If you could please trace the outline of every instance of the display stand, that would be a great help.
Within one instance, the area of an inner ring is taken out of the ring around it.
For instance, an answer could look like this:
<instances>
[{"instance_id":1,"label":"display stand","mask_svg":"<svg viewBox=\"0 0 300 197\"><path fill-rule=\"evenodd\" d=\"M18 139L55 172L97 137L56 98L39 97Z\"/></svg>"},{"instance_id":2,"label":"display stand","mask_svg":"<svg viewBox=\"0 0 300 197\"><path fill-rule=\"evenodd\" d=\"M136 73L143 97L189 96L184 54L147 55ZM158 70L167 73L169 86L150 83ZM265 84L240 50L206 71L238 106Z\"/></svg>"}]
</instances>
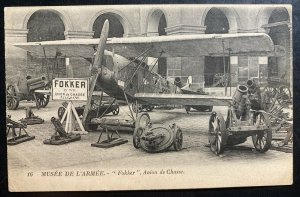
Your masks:
<instances>
[{"instance_id":1,"label":"display stand","mask_svg":"<svg viewBox=\"0 0 300 197\"><path fill-rule=\"evenodd\" d=\"M86 134L89 132L85 131L85 130L80 119L72 102L73 101L69 101L65 112L62 117L61 121L59 122L63 123L65 120L66 119L65 131L68 133L72 132L73 133L81 134ZM80 127L80 131L74 131L74 116Z\"/></svg>"}]
</instances>

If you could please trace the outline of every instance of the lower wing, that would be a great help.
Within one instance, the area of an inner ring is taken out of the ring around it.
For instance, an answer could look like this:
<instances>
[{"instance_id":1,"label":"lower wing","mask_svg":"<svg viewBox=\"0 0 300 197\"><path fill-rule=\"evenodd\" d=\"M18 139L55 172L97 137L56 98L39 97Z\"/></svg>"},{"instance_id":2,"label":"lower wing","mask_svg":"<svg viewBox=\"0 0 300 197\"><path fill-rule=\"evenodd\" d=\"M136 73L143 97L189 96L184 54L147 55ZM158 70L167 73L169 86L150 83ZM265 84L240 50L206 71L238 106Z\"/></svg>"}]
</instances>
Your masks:
<instances>
[{"instance_id":1,"label":"lower wing","mask_svg":"<svg viewBox=\"0 0 300 197\"><path fill-rule=\"evenodd\" d=\"M168 94L148 93L137 93L133 96L142 104L146 104L161 105L194 105L221 106L228 106L230 101L232 100L232 97L219 97L208 95L203 95L183 94Z\"/></svg>"}]
</instances>

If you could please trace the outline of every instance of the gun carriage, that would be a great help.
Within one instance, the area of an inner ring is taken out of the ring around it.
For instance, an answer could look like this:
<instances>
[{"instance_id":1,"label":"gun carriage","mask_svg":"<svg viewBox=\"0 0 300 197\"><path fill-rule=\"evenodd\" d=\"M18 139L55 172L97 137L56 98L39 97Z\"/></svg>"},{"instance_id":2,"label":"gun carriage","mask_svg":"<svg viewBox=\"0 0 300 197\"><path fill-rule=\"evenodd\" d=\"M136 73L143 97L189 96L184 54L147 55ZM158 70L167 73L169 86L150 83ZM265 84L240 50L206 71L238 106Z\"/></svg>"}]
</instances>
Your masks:
<instances>
[{"instance_id":1,"label":"gun carriage","mask_svg":"<svg viewBox=\"0 0 300 197\"><path fill-rule=\"evenodd\" d=\"M43 76L35 78L21 76L16 84L8 84L6 88L6 104L9 110L15 110L18 108L20 100L35 101L36 105L38 109L41 107L46 107L49 102L50 96L41 92L41 90L49 90L50 88L50 83L45 76Z\"/></svg>"},{"instance_id":2,"label":"gun carriage","mask_svg":"<svg viewBox=\"0 0 300 197\"><path fill-rule=\"evenodd\" d=\"M238 85L236 91L228 108L227 117L225 121L222 115L218 112L213 111L209 121L209 140L210 148L216 155L222 154L226 147L235 145L243 143L248 139L246 138L252 136L252 141L254 146L257 151L262 153L267 151L271 147L272 133L270 126L270 122L268 114L262 110L260 87L252 80L248 80L245 85Z\"/></svg>"}]
</instances>

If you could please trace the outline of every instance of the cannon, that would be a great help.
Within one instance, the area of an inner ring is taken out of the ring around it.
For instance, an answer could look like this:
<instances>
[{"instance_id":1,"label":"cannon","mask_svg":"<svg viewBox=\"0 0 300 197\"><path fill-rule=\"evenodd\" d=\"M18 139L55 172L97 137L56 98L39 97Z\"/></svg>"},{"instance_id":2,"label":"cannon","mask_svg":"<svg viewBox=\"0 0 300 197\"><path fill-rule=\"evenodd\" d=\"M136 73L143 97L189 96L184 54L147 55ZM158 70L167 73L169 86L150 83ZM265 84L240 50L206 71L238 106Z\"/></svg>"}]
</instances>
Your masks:
<instances>
[{"instance_id":1,"label":"cannon","mask_svg":"<svg viewBox=\"0 0 300 197\"><path fill-rule=\"evenodd\" d=\"M7 144L10 145L16 145L20 143L21 143L35 139L35 136L30 136L27 132L26 130L27 126L26 124L20 123L13 120L12 120L10 115L9 114L6 118L6 136L8 137L11 130L12 132L12 138L8 139L7 140ZM19 129L18 133L17 133L16 129Z\"/></svg>"},{"instance_id":2,"label":"cannon","mask_svg":"<svg viewBox=\"0 0 300 197\"><path fill-rule=\"evenodd\" d=\"M6 106L11 110L15 110L18 108L20 100L24 100L31 101L31 100L35 101L36 105L38 109L41 107L46 107L49 102L50 96L49 94L45 94L46 92L50 93L50 83L45 76L43 76L35 78L31 78L31 76L27 76L26 79L24 76L20 76L17 83L13 84L8 84L6 87ZM41 90L48 90L44 93L42 93Z\"/></svg>"},{"instance_id":3,"label":"cannon","mask_svg":"<svg viewBox=\"0 0 300 197\"><path fill-rule=\"evenodd\" d=\"M171 125L157 124L151 124L150 117L148 113L141 113L137 118L135 125L133 136L133 144L136 149L140 148L147 152L151 153L155 153L164 151L170 149L172 146L175 151L179 151L182 149L183 139L183 134L181 129L175 123Z\"/></svg>"},{"instance_id":4,"label":"cannon","mask_svg":"<svg viewBox=\"0 0 300 197\"><path fill-rule=\"evenodd\" d=\"M212 113L209 120L209 135L208 139L211 151L218 155L223 153L225 148L228 147L243 143L251 136L254 147L258 152L262 153L268 151L271 145L272 136L272 132L270 126L270 122L268 114L262 109L260 89L258 84L252 80L248 80L245 85L238 85L228 108L226 122L221 113L214 111Z\"/></svg>"},{"instance_id":5,"label":"cannon","mask_svg":"<svg viewBox=\"0 0 300 197\"><path fill-rule=\"evenodd\" d=\"M77 141L81 139L81 135L79 134L67 133L63 127L61 123L58 118L52 117L51 119L51 123L53 124L55 128L55 132L54 133L50 138L43 141L44 144L53 145L60 145L72 142Z\"/></svg>"}]
</instances>

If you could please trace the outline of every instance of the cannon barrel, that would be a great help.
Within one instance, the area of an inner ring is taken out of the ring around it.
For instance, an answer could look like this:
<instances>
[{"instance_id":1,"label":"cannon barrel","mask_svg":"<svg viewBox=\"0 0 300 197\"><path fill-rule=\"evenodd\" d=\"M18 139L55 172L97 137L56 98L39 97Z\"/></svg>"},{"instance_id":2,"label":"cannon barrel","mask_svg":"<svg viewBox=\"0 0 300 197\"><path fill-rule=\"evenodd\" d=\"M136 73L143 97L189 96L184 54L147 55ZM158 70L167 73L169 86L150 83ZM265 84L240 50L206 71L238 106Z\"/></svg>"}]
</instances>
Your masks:
<instances>
[{"instance_id":1,"label":"cannon barrel","mask_svg":"<svg viewBox=\"0 0 300 197\"><path fill-rule=\"evenodd\" d=\"M45 76L41 76L41 77L34 78L32 79L28 79L27 81L27 85L28 85L38 82L47 80L46 79L46 77Z\"/></svg>"},{"instance_id":2,"label":"cannon barrel","mask_svg":"<svg viewBox=\"0 0 300 197\"><path fill-rule=\"evenodd\" d=\"M244 85L238 85L236 90L234 94L232 99L234 104L236 103L240 103L242 101L243 97L243 95L246 95L248 91L248 87Z\"/></svg>"}]
</instances>

